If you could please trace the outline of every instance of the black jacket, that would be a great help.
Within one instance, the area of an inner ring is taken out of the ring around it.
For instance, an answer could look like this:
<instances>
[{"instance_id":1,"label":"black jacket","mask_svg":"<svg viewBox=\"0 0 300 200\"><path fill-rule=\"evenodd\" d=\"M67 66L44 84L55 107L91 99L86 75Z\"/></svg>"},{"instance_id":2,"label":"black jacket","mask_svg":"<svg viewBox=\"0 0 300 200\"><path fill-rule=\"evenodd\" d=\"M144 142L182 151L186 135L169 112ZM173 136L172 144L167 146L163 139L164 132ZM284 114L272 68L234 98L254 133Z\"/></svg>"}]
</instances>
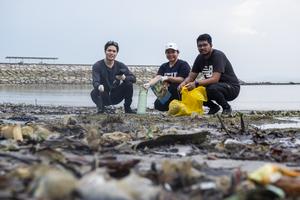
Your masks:
<instances>
[{"instance_id":1,"label":"black jacket","mask_svg":"<svg viewBox=\"0 0 300 200\"><path fill-rule=\"evenodd\" d=\"M104 85L105 91L110 91L120 83L121 82L114 77L117 75L125 74L126 77L124 81L125 83L128 82L134 83L136 82L136 78L126 65L121 62L115 60L113 67L110 70L105 64L104 60L98 60L92 67L92 79L93 87L98 90L99 85Z\"/></svg>"}]
</instances>

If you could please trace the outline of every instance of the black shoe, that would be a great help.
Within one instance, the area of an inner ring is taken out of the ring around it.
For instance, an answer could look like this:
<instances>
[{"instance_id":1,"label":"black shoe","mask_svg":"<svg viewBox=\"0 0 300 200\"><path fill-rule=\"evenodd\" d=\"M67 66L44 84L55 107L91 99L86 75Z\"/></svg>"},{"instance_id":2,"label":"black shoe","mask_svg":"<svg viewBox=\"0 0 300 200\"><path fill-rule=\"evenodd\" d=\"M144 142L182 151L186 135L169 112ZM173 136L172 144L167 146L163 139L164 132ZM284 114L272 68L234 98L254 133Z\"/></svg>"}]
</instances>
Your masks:
<instances>
[{"instance_id":1,"label":"black shoe","mask_svg":"<svg viewBox=\"0 0 300 200\"><path fill-rule=\"evenodd\" d=\"M102 108L97 107L97 114L99 114L104 113L104 109Z\"/></svg>"},{"instance_id":2,"label":"black shoe","mask_svg":"<svg viewBox=\"0 0 300 200\"><path fill-rule=\"evenodd\" d=\"M217 104L216 106L210 108L208 113L206 114L211 115L212 115L216 113L220 110L220 108Z\"/></svg>"},{"instance_id":3,"label":"black shoe","mask_svg":"<svg viewBox=\"0 0 300 200\"><path fill-rule=\"evenodd\" d=\"M129 107L124 107L125 113L132 114L136 114L136 111L133 110Z\"/></svg>"},{"instance_id":4,"label":"black shoe","mask_svg":"<svg viewBox=\"0 0 300 200\"><path fill-rule=\"evenodd\" d=\"M223 108L222 115L231 115L232 113L232 108L230 106L227 108Z\"/></svg>"}]
</instances>

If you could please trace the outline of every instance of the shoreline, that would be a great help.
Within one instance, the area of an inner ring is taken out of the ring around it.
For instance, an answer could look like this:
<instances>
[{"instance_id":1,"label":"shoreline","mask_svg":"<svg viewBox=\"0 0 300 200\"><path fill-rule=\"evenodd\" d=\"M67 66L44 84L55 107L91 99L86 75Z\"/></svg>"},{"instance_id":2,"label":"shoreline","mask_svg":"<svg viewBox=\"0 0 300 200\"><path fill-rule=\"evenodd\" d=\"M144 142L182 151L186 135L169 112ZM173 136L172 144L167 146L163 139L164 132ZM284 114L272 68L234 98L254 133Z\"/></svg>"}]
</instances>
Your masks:
<instances>
[{"instance_id":1,"label":"shoreline","mask_svg":"<svg viewBox=\"0 0 300 200\"><path fill-rule=\"evenodd\" d=\"M85 111L82 113L91 113L95 112L96 108L96 106L77 106L55 105L38 105L22 103L0 103L0 114L3 113L13 113L13 110L10 112L1 111L6 108L12 108L24 110L33 109L37 108L42 109L61 110L61 113L64 113L64 109L65 110L70 113L71 111L74 113L78 113L78 111ZM241 113L242 114L259 115L282 116L300 116L300 109L295 109L287 110L281 109L283 110L233 110L233 113L237 114ZM167 114L167 112L162 112L158 111L153 108L151 108L147 107L147 114L159 113L163 113ZM123 113L123 106L121 105L114 105L114 106L119 113ZM206 114L202 115L205 116ZM139 115L142 116L144 115Z\"/></svg>"}]
</instances>

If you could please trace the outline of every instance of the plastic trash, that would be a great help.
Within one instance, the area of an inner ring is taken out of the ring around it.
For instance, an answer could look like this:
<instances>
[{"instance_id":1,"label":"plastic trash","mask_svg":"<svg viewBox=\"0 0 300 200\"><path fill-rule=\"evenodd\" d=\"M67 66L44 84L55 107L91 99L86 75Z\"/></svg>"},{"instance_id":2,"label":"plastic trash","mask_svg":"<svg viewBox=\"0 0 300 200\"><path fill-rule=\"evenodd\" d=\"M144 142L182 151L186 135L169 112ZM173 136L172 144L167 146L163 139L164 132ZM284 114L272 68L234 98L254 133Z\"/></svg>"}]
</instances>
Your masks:
<instances>
[{"instance_id":1,"label":"plastic trash","mask_svg":"<svg viewBox=\"0 0 300 200\"><path fill-rule=\"evenodd\" d=\"M299 196L300 194L300 172L298 171L292 170L285 167L280 166L272 164L267 164L262 167L248 175L248 178L253 181L262 185L273 185L281 189L289 196Z\"/></svg>"},{"instance_id":2,"label":"plastic trash","mask_svg":"<svg viewBox=\"0 0 300 200\"><path fill-rule=\"evenodd\" d=\"M176 100L171 101L169 105L169 109L168 114L170 115L179 116L190 115L193 113L203 114L204 113L203 106L203 101L207 101L207 98L206 91L205 87L200 86L190 91L185 87L184 86L181 92L182 96L182 101Z\"/></svg>"},{"instance_id":3,"label":"plastic trash","mask_svg":"<svg viewBox=\"0 0 300 200\"><path fill-rule=\"evenodd\" d=\"M163 82L163 79L161 78L158 80L152 85L151 84L151 88L153 92L161 103L164 104L170 99L171 95L171 94L168 90L168 83Z\"/></svg>"},{"instance_id":4,"label":"plastic trash","mask_svg":"<svg viewBox=\"0 0 300 200\"><path fill-rule=\"evenodd\" d=\"M147 101L147 96L148 90L143 87L140 87L139 94L137 109L137 114L144 114L146 113Z\"/></svg>"}]
</instances>

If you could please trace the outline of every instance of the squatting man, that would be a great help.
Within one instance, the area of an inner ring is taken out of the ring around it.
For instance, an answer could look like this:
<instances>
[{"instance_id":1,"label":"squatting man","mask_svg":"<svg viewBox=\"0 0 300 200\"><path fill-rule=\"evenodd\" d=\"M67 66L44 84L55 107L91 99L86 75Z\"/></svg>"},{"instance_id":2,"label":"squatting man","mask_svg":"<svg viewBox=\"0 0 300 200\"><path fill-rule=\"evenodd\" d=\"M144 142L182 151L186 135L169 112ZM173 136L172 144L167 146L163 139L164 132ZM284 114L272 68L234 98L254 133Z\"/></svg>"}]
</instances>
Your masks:
<instances>
[{"instance_id":1,"label":"squatting man","mask_svg":"<svg viewBox=\"0 0 300 200\"><path fill-rule=\"evenodd\" d=\"M197 39L197 44L198 50L200 54L196 58L193 65L192 69L187 78L179 85L178 90L181 91L182 87L185 86L190 90L194 89L196 87L200 86L204 86L206 90L208 101L203 103L203 105L209 107L209 111L208 114L216 114L220 109L220 105L222 108L222 114L231 114L232 109L228 102L234 100L238 95L240 90L240 86L239 81L237 77L234 72L233 68L230 62L226 56L222 51L212 48L212 37L208 34L201 34ZM197 81L196 79L199 73L203 74L204 78L203 80Z\"/></svg>"}]
</instances>

